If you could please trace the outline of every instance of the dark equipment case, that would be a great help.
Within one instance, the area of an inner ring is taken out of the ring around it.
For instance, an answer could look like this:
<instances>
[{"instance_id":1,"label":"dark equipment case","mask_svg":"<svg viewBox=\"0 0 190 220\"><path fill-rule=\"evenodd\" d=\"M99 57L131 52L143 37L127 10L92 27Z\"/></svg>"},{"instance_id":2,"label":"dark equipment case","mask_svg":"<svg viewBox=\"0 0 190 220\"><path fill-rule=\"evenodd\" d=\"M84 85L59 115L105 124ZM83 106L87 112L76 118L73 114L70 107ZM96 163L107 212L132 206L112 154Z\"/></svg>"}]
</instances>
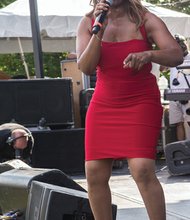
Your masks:
<instances>
[{"instance_id":1,"label":"dark equipment case","mask_svg":"<svg viewBox=\"0 0 190 220\"><path fill-rule=\"evenodd\" d=\"M183 175L190 174L190 141L184 140L186 141L179 141L168 144L165 147L165 154L166 162L168 169L172 176L173 175Z\"/></svg>"},{"instance_id":2,"label":"dark equipment case","mask_svg":"<svg viewBox=\"0 0 190 220\"><path fill-rule=\"evenodd\" d=\"M89 88L87 89L81 90L79 96L80 96L79 101L80 99L80 107L81 123L81 127L83 127L84 129L85 125L85 121L86 113L92 97L94 92L94 88Z\"/></svg>"}]
</instances>

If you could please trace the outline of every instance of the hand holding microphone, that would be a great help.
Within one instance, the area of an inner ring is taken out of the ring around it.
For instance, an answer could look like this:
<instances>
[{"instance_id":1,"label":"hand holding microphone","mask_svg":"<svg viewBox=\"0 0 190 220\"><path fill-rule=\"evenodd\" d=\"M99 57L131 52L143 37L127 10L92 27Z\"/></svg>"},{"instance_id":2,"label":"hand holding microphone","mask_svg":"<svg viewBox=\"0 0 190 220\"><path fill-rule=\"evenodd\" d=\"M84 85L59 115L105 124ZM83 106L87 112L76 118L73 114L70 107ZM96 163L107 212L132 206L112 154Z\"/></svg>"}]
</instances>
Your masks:
<instances>
[{"instance_id":1,"label":"hand holding microphone","mask_svg":"<svg viewBox=\"0 0 190 220\"><path fill-rule=\"evenodd\" d=\"M94 34L97 34L100 30L101 29L105 19L110 6L112 5L113 1L114 0L106 0L105 3L107 7L105 9L105 6L103 10L96 18L92 29L92 33Z\"/></svg>"}]
</instances>

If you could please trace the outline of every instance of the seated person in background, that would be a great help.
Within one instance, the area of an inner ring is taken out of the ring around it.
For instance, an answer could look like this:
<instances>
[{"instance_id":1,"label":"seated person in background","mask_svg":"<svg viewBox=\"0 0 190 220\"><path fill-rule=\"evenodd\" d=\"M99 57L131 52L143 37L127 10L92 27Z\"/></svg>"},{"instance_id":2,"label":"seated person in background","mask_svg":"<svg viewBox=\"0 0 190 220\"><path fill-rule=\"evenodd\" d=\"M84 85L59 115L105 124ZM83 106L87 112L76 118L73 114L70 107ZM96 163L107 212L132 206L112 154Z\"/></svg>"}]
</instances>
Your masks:
<instances>
[{"instance_id":1,"label":"seated person in background","mask_svg":"<svg viewBox=\"0 0 190 220\"><path fill-rule=\"evenodd\" d=\"M177 101L170 101L169 106L169 123L172 125L177 125L176 129L177 140L179 141L187 139L190 140L190 101L179 101L175 100ZM170 68L170 89L177 89L190 88L190 74L186 73L189 71L189 73L190 73L190 69L177 69L177 67L172 67L174 68ZM186 40L183 36L179 35L174 36L176 40L181 47L183 51L184 57L184 62L182 65L185 63L189 65L190 67L190 54L188 50L188 45Z\"/></svg>"},{"instance_id":2,"label":"seated person in background","mask_svg":"<svg viewBox=\"0 0 190 220\"><path fill-rule=\"evenodd\" d=\"M15 158L19 159L23 159L27 162L29 163L30 158L32 151L32 149L34 142L31 132L28 129L21 125L16 123L6 123L1 125L0 126L0 162L3 162L7 160L15 159Z\"/></svg>"}]
</instances>

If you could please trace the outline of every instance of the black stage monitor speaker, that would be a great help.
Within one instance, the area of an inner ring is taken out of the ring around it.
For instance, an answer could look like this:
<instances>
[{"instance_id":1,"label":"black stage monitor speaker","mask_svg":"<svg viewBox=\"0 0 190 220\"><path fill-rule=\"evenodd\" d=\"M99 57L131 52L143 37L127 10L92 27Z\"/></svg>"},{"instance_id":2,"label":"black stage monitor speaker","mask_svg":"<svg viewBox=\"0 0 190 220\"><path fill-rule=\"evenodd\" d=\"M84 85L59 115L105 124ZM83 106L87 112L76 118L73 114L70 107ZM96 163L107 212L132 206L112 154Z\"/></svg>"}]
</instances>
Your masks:
<instances>
[{"instance_id":1,"label":"black stage monitor speaker","mask_svg":"<svg viewBox=\"0 0 190 220\"><path fill-rule=\"evenodd\" d=\"M82 192L74 189L70 189L63 187L56 186L51 184L47 184L41 183L37 181L33 181L31 186L29 195L28 200L26 212L26 220L61 220L65 219L70 220L94 220L94 219L89 203L88 196L86 192ZM117 206L112 204L113 214L113 219L116 219Z\"/></svg>"},{"instance_id":2,"label":"black stage monitor speaker","mask_svg":"<svg viewBox=\"0 0 190 220\"><path fill-rule=\"evenodd\" d=\"M72 89L72 78L66 78L62 79L34 79L30 80L26 79L0 80L0 103L2 103L0 110L0 124L9 122L14 121L28 127L38 126L39 122L42 118L45 118L47 126L70 126L74 124L73 108Z\"/></svg>"},{"instance_id":3,"label":"black stage monitor speaker","mask_svg":"<svg viewBox=\"0 0 190 220\"><path fill-rule=\"evenodd\" d=\"M55 190L52 190L50 193L47 208L47 212L45 218L45 220L53 220L55 219L60 220L65 219L69 220L75 219L79 219L94 220L94 218L90 208L90 205L87 196L80 195L77 191L75 194L73 194L69 193L70 190L64 192Z\"/></svg>"},{"instance_id":4,"label":"black stage monitor speaker","mask_svg":"<svg viewBox=\"0 0 190 220\"><path fill-rule=\"evenodd\" d=\"M168 144L165 147L165 153L166 163L169 171L171 175L183 175L190 174L190 141L186 140L184 141L179 141Z\"/></svg>"},{"instance_id":5,"label":"black stage monitor speaker","mask_svg":"<svg viewBox=\"0 0 190 220\"><path fill-rule=\"evenodd\" d=\"M32 155L32 167L49 168L55 168L61 170L66 173L69 174L84 173L84 128L73 128L71 129L62 129L41 131L33 132L34 141L35 139Z\"/></svg>"},{"instance_id":6,"label":"black stage monitor speaker","mask_svg":"<svg viewBox=\"0 0 190 220\"><path fill-rule=\"evenodd\" d=\"M19 169L13 169L6 172L1 173L0 176L0 206L3 212L3 213L8 212L12 210L25 210L27 203L29 189L30 189L32 181L36 180L37 181L45 183L53 184L58 186L65 187L72 189L74 189L85 192L86 190L62 172L62 171L54 169L49 169L29 168L23 168Z\"/></svg>"},{"instance_id":7,"label":"black stage monitor speaker","mask_svg":"<svg viewBox=\"0 0 190 220\"><path fill-rule=\"evenodd\" d=\"M37 181L33 181L31 186L30 191L28 198L26 213L26 220L53 220L72 219L65 216L73 216L78 213L82 216L82 214L88 215L91 218L85 218L90 220L94 219L89 205L87 193L73 189L68 189L70 188L56 186L51 184L41 183ZM73 218L74 219L85 219L83 218Z\"/></svg>"}]
</instances>

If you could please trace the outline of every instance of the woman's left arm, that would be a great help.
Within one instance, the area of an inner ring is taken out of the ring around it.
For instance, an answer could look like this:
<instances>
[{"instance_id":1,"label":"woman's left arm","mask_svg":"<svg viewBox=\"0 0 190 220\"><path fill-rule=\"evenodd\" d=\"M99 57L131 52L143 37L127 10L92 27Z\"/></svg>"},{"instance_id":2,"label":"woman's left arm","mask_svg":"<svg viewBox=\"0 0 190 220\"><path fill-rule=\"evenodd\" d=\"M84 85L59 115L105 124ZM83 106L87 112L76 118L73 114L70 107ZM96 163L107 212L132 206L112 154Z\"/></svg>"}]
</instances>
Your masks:
<instances>
[{"instance_id":1,"label":"woman's left arm","mask_svg":"<svg viewBox=\"0 0 190 220\"><path fill-rule=\"evenodd\" d=\"M149 62L152 62L157 63L163 66L171 67L175 67L183 62L183 53L181 48L171 34L163 21L155 15L149 12L147 12L145 16L145 28L149 42L153 44L153 43L160 49L156 50L150 50L142 52L136 53L131 53L128 55L124 61L124 68L129 68L127 67L133 68L138 70L145 64Z\"/></svg>"},{"instance_id":2,"label":"woman's left arm","mask_svg":"<svg viewBox=\"0 0 190 220\"><path fill-rule=\"evenodd\" d=\"M147 34L149 40L156 44L159 49L157 50L153 50L152 52L151 61L159 64L165 66L174 67L182 63L183 61L183 53L181 48L169 31L165 23L159 18L155 15L151 13L146 13L145 18L146 19L145 23L145 27Z\"/></svg>"}]
</instances>

